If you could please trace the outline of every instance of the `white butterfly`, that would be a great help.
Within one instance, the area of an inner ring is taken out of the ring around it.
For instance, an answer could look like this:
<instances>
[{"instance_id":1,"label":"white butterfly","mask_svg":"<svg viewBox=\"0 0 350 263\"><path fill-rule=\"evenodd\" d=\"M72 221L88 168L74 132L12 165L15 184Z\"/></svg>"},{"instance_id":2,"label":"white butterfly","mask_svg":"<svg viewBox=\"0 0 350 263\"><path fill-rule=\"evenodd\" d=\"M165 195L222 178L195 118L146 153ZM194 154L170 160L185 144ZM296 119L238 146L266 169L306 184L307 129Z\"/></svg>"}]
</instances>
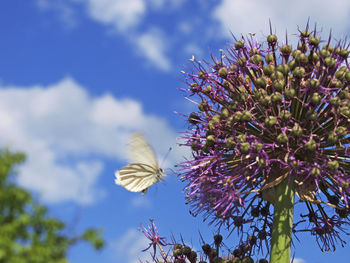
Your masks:
<instances>
[{"instance_id":1,"label":"white butterfly","mask_svg":"<svg viewBox=\"0 0 350 263\"><path fill-rule=\"evenodd\" d=\"M131 136L131 140L128 151L130 164L123 167L120 170L115 172L115 183L122 186L128 190L132 192L142 192L142 194L145 194L150 186L159 181L165 176L163 168L159 168L157 159L152 149L144 137L141 133L136 133Z\"/></svg>"}]
</instances>

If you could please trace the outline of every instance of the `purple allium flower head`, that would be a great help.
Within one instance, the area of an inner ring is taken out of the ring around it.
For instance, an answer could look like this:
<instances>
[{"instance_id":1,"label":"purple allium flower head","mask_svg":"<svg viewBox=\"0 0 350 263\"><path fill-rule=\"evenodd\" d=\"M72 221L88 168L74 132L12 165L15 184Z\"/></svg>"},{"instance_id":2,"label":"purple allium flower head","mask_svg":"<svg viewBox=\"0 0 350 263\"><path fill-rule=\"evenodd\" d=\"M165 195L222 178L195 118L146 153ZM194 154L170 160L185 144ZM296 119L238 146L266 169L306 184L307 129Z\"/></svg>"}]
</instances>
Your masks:
<instances>
[{"instance_id":1,"label":"purple allium flower head","mask_svg":"<svg viewBox=\"0 0 350 263\"><path fill-rule=\"evenodd\" d=\"M309 30L309 24L305 30L299 31L299 40L297 48L293 49L286 38L283 44L272 32L267 37L266 43L258 43L253 36L243 37L221 53L219 59L212 57L212 62L193 61L193 67L189 73L185 73L188 89L184 89L188 99L198 105L198 111L192 113L187 116L190 127L183 137L187 146L191 147L193 158L180 164L182 181L187 182L186 197L192 208L192 214L203 213L205 218L210 218L221 226L237 228L241 235L254 236L260 239L254 244L261 244L271 233L272 216L269 210L270 204L274 204L274 187L284 180L293 181L299 200L295 203L304 203L308 213L309 225L303 217L298 218L304 227L300 231L311 231L325 250L334 249L335 240L341 240L336 229L343 231L342 225L349 223L350 169L350 85L349 44L345 41L336 41L333 45L331 33L327 41L321 41L316 30ZM249 226L247 231L242 230L244 226Z\"/></svg>"}]
</instances>

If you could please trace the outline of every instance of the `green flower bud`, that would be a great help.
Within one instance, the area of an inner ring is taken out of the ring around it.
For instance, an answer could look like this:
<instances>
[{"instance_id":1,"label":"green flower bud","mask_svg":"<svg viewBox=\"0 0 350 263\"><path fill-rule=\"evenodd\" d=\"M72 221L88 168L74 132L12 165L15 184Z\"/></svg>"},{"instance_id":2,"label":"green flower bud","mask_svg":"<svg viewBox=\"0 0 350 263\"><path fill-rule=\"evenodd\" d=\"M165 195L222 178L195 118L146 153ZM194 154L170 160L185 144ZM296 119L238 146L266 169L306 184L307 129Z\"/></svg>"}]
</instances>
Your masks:
<instances>
[{"instance_id":1,"label":"green flower bud","mask_svg":"<svg viewBox=\"0 0 350 263\"><path fill-rule=\"evenodd\" d=\"M234 141L233 137L230 137L226 139L226 144L227 148L232 149L236 146L236 142Z\"/></svg>"},{"instance_id":2,"label":"green flower bud","mask_svg":"<svg viewBox=\"0 0 350 263\"><path fill-rule=\"evenodd\" d=\"M277 71L281 72L284 76L287 76L290 70L289 65L287 64L281 64L277 67Z\"/></svg>"},{"instance_id":3,"label":"green flower bud","mask_svg":"<svg viewBox=\"0 0 350 263\"><path fill-rule=\"evenodd\" d=\"M338 138L337 134L333 131L332 131L330 132L329 132L327 140L328 143L333 144L337 142Z\"/></svg>"},{"instance_id":4,"label":"green flower bud","mask_svg":"<svg viewBox=\"0 0 350 263\"><path fill-rule=\"evenodd\" d=\"M198 109L201 111L205 111L206 110L208 106L208 102L205 100L204 100L200 102L198 106Z\"/></svg>"},{"instance_id":5,"label":"green flower bud","mask_svg":"<svg viewBox=\"0 0 350 263\"><path fill-rule=\"evenodd\" d=\"M188 246L184 246L182 250L182 254L186 255L186 256L190 254L191 252L191 248Z\"/></svg>"},{"instance_id":6,"label":"green flower bud","mask_svg":"<svg viewBox=\"0 0 350 263\"><path fill-rule=\"evenodd\" d=\"M316 176L320 176L321 172L320 171L317 167L314 167L311 171L311 175Z\"/></svg>"},{"instance_id":7,"label":"green flower bud","mask_svg":"<svg viewBox=\"0 0 350 263\"><path fill-rule=\"evenodd\" d=\"M310 120L314 120L313 121L317 119L317 112L315 112L312 110L308 110L305 115L306 119Z\"/></svg>"},{"instance_id":8,"label":"green flower bud","mask_svg":"<svg viewBox=\"0 0 350 263\"><path fill-rule=\"evenodd\" d=\"M310 37L308 42L309 42L310 45L317 46L319 45L319 39L316 37Z\"/></svg>"},{"instance_id":9,"label":"green flower bud","mask_svg":"<svg viewBox=\"0 0 350 263\"><path fill-rule=\"evenodd\" d=\"M342 126L338 126L336 129L336 133L339 137L340 138L344 137L347 133L347 128Z\"/></svg>"},{"instance_id":10,"label":"green flower bud","mask_svg":"<svg viewBox=\"0 0 350 263\"><path fill-rule=\"evenodd\" d=\"M303 53L299 50L293 50L292 55L292 56L295 60L296 58L297 57L301 54Z\"/></svg>"},{"instance_id":11,"label":"green flower bud","mask_svg":"<svg viewBox=\"0 0 350 263\"><path fill-rule=\"evenodd\" d=\"M322 49L319 53L321 57L325 58L330 57L330 52L328 50Z\"/></svg>"},{"instance_id":12,"label":"green flower bud","mask_svg":"<svg viewBox=\"0 0 350 263\"><path fill-rule=\"evenodd\" d=\"M288 65L289 65L290 70L292 71L296 68L297 64L295 60L291 60Z\"/></svg>"},{"instance_id":13,"label":"green flower bud","mask_svg":"<svg viewBox=\"0 0 350 263\"><path fill-rule=\"evenodd\" d=\"M174 249L173 253L174 257L178 257L182 255L182 250L180 249Z\"/></svg>"},{"instance_id":14,"label":"green flower bud","mask_svg":"<svg viewBox=\"0 0 350 263\"><path fill-rule=\"evenodd\" d=\"M209 94L212 90L212 86L208 85L203 89L203 91L205 94Z\"/></svg>"},{"instance_id":15,"label":"green flower bud","mask_svg":"<svg viewBox=\"0 0 350 263\"><path fill-rule=\"evenodd\" d=\"M311 54L310 52L309 59L310 61L315 62L315 63L319 61L319 55L318 57L317 53L313 52Z\"/></svg>"},{"instance_id":16,"label":"green flower bud","mask_svg":"<svg viewBox=\"0 0 350 263\"><path fill-rule=\"evenodd\" d=\"M246 140L246 135L242 134L241 134L237 136L237 141L240 143L244 143Z\"/></svg>"},{"instance_id":17,"label":"green flower bud","mask_svg":"<svg viewBox=\"0 0 350 263\"><path fill-rule=\"evenodd\" d=\"M235 65L231 65L229 68L230 71L236 71L237 70L237 66Z\"/></svg>"},{"instance_id":18,"label":"green flower bud","mask_svg":"<svg viewBox=\"0 0 350 263\"><path fill-rule=\"evenodd\" d=\"M253 118L252 117L250 112L245 110L244 112L243 110L243 114L241 118L241 119L245 121L249 121Z\"/></svg>"},{"instance_id":19,"label":"green flower bud","mask_svg":"<svg viewBox=\"0 0 350 263\"><path fill-rule=\"evenodd\" d=\"M277 137L277 141L280 143L287 143L288 141L288 136L284 133L280 133Z\"/></svg>"},{"instance_id":20,"label":"green flower bud","mask_svg":"<svg viewBox=\"0 0 350 263\"><path fill-rule=\"evenodd\" d=\"M265 88L267 83L266 84L266 79L263 77L259 78L258 79L257 77L256 82L257 87L264 88Z\"/></svg>"},{"instance_id":21,"label":"green flower bud","mask_svg":"<svg viewBox=\"0 0 350 263\"><path fill-rule=\"evenodd\" d=\"M350 52L346 49L341 49L339 53L342 58L347 59L349 55Z\"/></svg>"},{"instance_id":22,"label":"green flower bud","mask_svg":"<svg viewBox=\"0 0 350 263\"><path fill-rule=\"evenodd\" d=\"M229 89L230 87L230 83L229 82L225 80L223 83L223 87L226 89Z\"/></svg>"},{"instance_id":23,"label":"green flower bud","mask_svg":"<svg viewBox=\"0 0 350 263\"><path fill-rule=\"evenodd\" d=\"M329 161L327 164L329 169L333 171L335 171L339 168L339 164L338 161L334 160L335 161Z\"/></svg>"},{"instance_id":24,"label":"green flower bud","mask_svg":"<svg viewBox=\"0 0 350 263\"><path fill-rule=\"evenodd\" d=\"M294 97L296 92L294 88L286 88L284 92L284 95L288 98L290 99Z\"/></svg>"},{"instance_id":25,"label":"green flower bud","mask_svg":"<svg viewBox=\"0 0 350 263\"><path fill-rule=\"evenodd\" d=\"M267 165L266 161L263 159L259 159L258 164L262 167L266 167Z\"/></svg>"},{"instance_id":26,"label":"green flower bud","mask_svg":"<svg viewBox=\"0 0 350 263\"><path fill-rule=\"evenodd\" d=\"M302 67L296 67L293 71L293 76L299 79L300 79L304 76L305 72L305 69Z\"/></svg>"},{"instance_id":27,"label":"green flower bud","mask_svg":"<svg viewBox=\"0 0 350 263\"><path fill-rule=\"evenodd\" d=\"M290 111L286 110L282 110L281 113L281 118L284 120L288 120L291 116L291 115Z\"/></svg>"},{"instance_id":28,"label":"green flower bud","mask_svg":"<svg viewBox=\"0 0 350 263\"><path fill-rule=\"evenodd\" d=\"M267 54L265 57L266 62L269 64L273 62L274 62L274 58L273 54Z\"/></svg>"},{"instance_id":29,"label":"green flower bud","mask_svg":"<svg viewBox=\"0 0 350 263\"><path fill-rule=\"evenodd\" d=\"M253 55L251 59L253 63L257 65L261 64L265 63L264 62L261 56L259 55Z\"/></svg>"},{"instance_id":30,"label":"green flower bud","mask_svg":"<svg viewBox=\"0 0 350 263\"><path fill-rule=\"evenodd\" d=\"M305 145L306 149L311 151L315 151L317 147L317 146L316 142L312 139L310 139Z\"/></svg>"},{"instance_id":31,"label":"green flower bud","mask_svg":"<svg viewBox=\"0 0 350 263\"><path fill-rule=\"evenodd\" d=\"M282 101L283 98L281 93L277 92L274 92L271 96L271 100L274 102L278 102Z\"/></svg>"},{"instance_id":32,"label":"green flower bud","mask_svg":"<svg viewBox=\"0 0 350 263\"><path fill-rule=\"evenodd\" d=\"M219 123L221 118L220 115L214 115L211 120L214 124L215 124Z\"/></svg>"},{"instance_id":33,"label":"green flower bud","mask_svg":"<svg viewBox=\"0 0 350 263\"><path fill-rule=\"evenodd\" d=\"M277 91L282 92L283 89L285 85L285 82L282 80L277 80L273 82L273 86Z\"/></svg>"},{"instance_id":34,"label":"green flower bud","mask_svg":"<svg viewBox=\"0 0 350 263\"><path fill-rule=\"evenodd\" d=\"M323 50L327 50L332 53L334 50L334 48L330 45L324 45L322 48Z\"/></svg>"},{"instance_id":35,"label":"green flower bud","mask_svg":"<svg viewBox=\"0 0 350 263\"><path fill-rule=\"evenodd\" d=\"M321 100L321 97L319 93L315 92L316 93L313 93L311 100L311 104L315 106L319 104Z\"/></svg>"},{"instance_id":36,"label":"green flower bud","mask_svg":"<svg viewBox=\"0 0 350 263\"><path fill-rule=\"evenodd\" d=\"M214 135L210 135L206 137L206 143L210 146L214 144L215 142L215 136Z\"/></svg>"},{"instance_id":37,"label":"green flower bud","mask_svg":"<svg viewBox=\"0 0 350 263\"><path fill-rule=\"evenodd\" d=\"M240 147L239 147L242 153L246 153L249 152L250 144L247 142L245 142L241 144Z\"/></svg>"},{"instance_id":38,"label":"green flower bud","mask_svg":"<svg viewBox=\"0 0 350 263\"><path fill-rule=\"evenodd\" d=\"M241 120L243 114L241 113L243 112L237 111L233 116L235 121L237 121Z\"/></svg>"},{"instance_id":39,"label":"green flower bud","mask_svg":"<svg viewBox=\"0 0 350 263\"><path fill-rule=\"evenodd\" d=\"M326 58L325 59L325 64L327 67L331 67L335 66L336 62L334 58L328 57Z\"/></svg>"},{"instance_id":40,"label":"green flower bud","mask_svg":"<svg viewBox=\"0 0 350 263\"><path fill-rule=\"evenodd\" d=\"M269 35L267 38L267 42L270 44L274 45L277 41L278 40L277 36L272 34L273 35Z\"/></svg>"},{"instance_id":41,"label":"green flower bud","mask_svg":"<svg viewBox=\"0 0 350 263\"><path fill-rule=\"evenodd\" d=\"M301 54L295 58L296 62L301 64L304 65L308 63L308 57L304 54L303 53Z\"/></svg>"},{"instance_id":42,"label":"green flower bud","mask_svg":"<svg viewBox=\"0 0 350 263\"><path fill-rule=\"evenodd\" d=\"M292 50L292 46L288 45L285 45L280 48L280 52L281 52L283 56L289 56L291 54Z\"/></svg>"},{"instance_id":43,"label":"green flower bud","mask_svg":"<svg viewBox=\"0 0 350 263\"><path fill-rule=\"evenodd\" d=\"M241 58L237 59L237 64L242 67L244 66L246 62L246 58L244 57L239 57Z\"/></svg>"},{"instance_id":44,"label":"green flower bud","mask_svg":"<svg viewBox=\"0 0 350 263\"><path fill-rule=\"evenodd\" d=\"M330 100L330 103L335 106L338 107L340 104L340 98L336 96L334 98L333 96Z\"/></svg>"},{"instance_id":45,"label":"green flower bud","mask_svg":"<svg viewBox=\"0 0 350 263\"><path fill-rule=\"evenodd\" d=\"M228 109L227 108L223 108L225 109L222 109L222 116L226 118L229 117L230 113Z\"/></svg>"},{"instance_id":46,"label":"green flower bud","mask_svg":"<svg viewBox=\"0 0 350 263\"><path fill-rule=\"evenodd\" d=\"M244 42L240 40L236 42L235 45L235 49L238 50L244 47Z\"/></svg>"},{"instance_id":47,"label":"green flower bud","mask_svg":"<svg viewBox=\"0 0 350 263\"><path fill-rule=\"evenodd\" d=\"M205 78L205 76L204 72L200 71L198 74L198 78L203 79Z\"/></svg>"},{"instance_id":48,"label":"green flower bud","mask_svg":"<svg viewBox=\"0 0 350 263\"><path fill-rule=\"evenodd\" d=\"M218 73L220 77L225 78L227 77L228 73L227 69L224 67L223 67L219 69Z\"/></svg>"},{"instance_id":49,"label":"green flower bud","mask_svg":"<svg viewBox=\"0 0 350 263\"><path fill-rule=\"evenodd\" d=\"M265 66L263 69L264 74L267 76L269 76L273 73L274 73L275 68L274 66L270 64L270 65Z\"/></svg>"},{"instance_id":50,"label":"green flower bud","mask_svg":"<svg viewBox=\"0 0 350 263\"><path fill-rule=\"evenodd\" d=\"M265 124L269 127L270 127L274 126L277 122L277 118L274 116L270 116L266 118L265 119Z\"/></svg>"},{"instance_id":51,"label":"green flower bud","mask_svg":"<svg viewBox=\"0 0 350 263\"><path fill-rule=\"evenodd\" d=\"M258 142L254 143L254 147L253 145L255 151L258 152L262 149L263 145L260 143L256 143Z\"/></svg>"},{"instance_id":52,"label":"green flower bud","mask_svg":"<svg viewBox=\"0 0 350 263\"><path fill-rule=\"evenodd\" d=\"M270 101L271 103L271 97L269 96L266 96L262 97L259 101L262 105L266 106L269 105Z\"/></svg>"},{"instance_id":53,"label":"green flower bud","mask_svg":"<svg viewBox=\"0 0 350 263\"><path fill-rule=\"evenodd\" d=\"M321 82L317 79L311 79L310 83L311 85L311 87L315 88L319 87L320 83Z\"/></svg>"},{"instance_id":54,"label":"green flower bud","mask_svg":"<svg viewBox=\"0 0 350 263\"><path fill-rule=\"evenodd\" d=\"M292 129L292 135L296 137L297 137L301 136L303 131L299 124L297 123L295 123Z\"/></svg>"},{"instance_id":55,"label":"green flower bud","mask_svg":"<svg viewBox=\"0 0 350 263\"><path fill-rule=\"evenodd\" d=\"M272 81L279 80L283 80L284 78L283 74L279 71L272 73L270 77Z\"/></svg>"}]
</instances>

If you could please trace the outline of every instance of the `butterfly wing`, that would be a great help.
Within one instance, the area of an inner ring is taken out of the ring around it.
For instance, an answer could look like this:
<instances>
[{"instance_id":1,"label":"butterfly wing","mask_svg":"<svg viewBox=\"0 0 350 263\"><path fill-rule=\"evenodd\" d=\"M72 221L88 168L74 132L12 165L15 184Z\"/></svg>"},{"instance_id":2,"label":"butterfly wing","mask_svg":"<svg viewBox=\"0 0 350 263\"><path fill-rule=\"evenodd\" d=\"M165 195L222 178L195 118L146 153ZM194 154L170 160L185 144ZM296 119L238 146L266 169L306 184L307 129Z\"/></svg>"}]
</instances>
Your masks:
<instances>
[{"instance_id":1,"label":"butterfly wing","mask_svg":"<svg viewBox=\"0 0 350 263\"><path fill-rule=\"evenodd\" d=\"M131 136L131 140L129 145L128 154L128 158L130 163L145 164L151 166L156 170L159 168L157 159L151 147L147 142L143 135L140 133L136 133Z\"/></svg>"},{"instance_id":2,"label":"butterfly wing","mask_svg":"<svg viewBox=\"0 0 350 263\"><path fill-rule=\"evenodd\" d=\"M149 165L145 164L137 163L132 163L134 164L129 164L121 169L120 171L116 171L115 174L116 180L115 178L115 183L120 185L132 192L144 192L152 185L161 179L162 175L159 170Z\"/></svg>"}]
</instances>

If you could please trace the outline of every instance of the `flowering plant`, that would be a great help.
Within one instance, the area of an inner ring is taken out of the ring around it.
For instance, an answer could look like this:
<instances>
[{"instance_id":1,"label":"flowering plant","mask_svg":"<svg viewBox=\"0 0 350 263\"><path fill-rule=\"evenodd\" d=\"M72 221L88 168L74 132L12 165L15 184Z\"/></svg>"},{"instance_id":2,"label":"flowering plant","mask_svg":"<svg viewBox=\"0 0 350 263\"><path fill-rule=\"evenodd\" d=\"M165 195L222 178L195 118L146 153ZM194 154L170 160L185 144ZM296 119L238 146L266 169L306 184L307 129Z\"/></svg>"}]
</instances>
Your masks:
<instances>
[{"instance_id":1,"label":"flowering plant","mask_svg":"<svg viewBox=\"0 0 350 263\"><path fill-rule=\"evenodd\" d=\"M299 30L299 42L294 50L286 38L281 43L271 29L265 43L259 43L252 34L237 41L225 51L221 50L220 59L212 57L212 62L202 62L193 59L193 68L185 75L188 88L182 90L187 94L187 98L198 106L198 110L188 115L189 129L184 135L185 145L191 147L193 158L180 163L181 179L187 183L186 198L194 215L201 213L220 228L225 227L231 231L236 228L242 242L235 256L240 259L261 252L266 246L271 262L289 262L292 232L307 231L314 235L322 251L335 250L337 242L344 245L341 234L349 223L350 169L350 124L350 85L349 44L341 39L333 44L331 33L326 41L321 40L316 28L310 30L308 24L304 30ZM307 212L293 219L293 209L296 204L304 204Z\"/></svg>"}]
</instances>

